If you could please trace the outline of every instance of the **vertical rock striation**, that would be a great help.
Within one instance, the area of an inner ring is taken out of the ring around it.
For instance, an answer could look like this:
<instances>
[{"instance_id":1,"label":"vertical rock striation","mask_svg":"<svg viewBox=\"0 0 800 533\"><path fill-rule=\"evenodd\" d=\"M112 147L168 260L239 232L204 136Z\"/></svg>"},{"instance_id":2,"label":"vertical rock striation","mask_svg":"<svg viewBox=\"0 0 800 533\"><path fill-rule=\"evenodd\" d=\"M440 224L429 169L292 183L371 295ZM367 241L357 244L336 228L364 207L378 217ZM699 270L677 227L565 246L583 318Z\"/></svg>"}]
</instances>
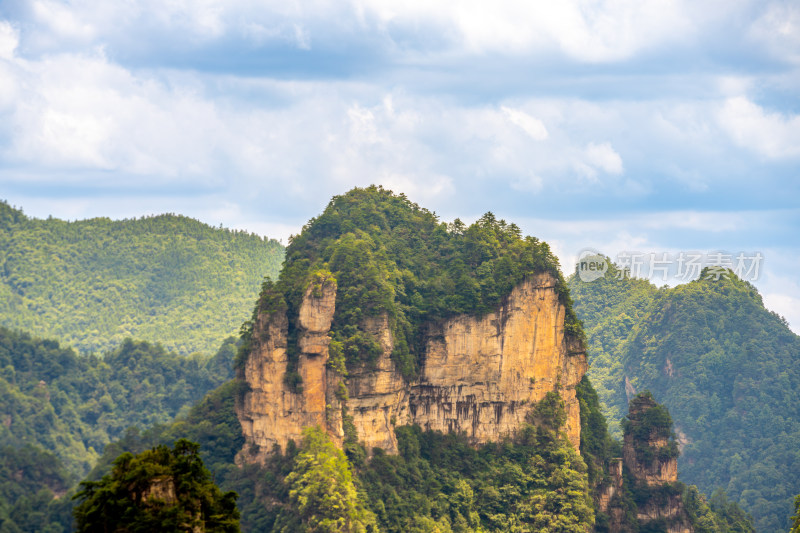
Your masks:
<instances>
[{"instance_id":1,"label":"vertical rock striation","mask_svg":"<svg viewBox=\"0 0 800 533\"><path fill-rule=\"evenodd\" d=\"M393 340L387 316L371 317L362 327L380 341L382 353L370 368L351 369L346 379L328 366L328 337L336 300L336 283L331 280L307 289L298 318L299 373L302 377L302 390L294 392L283 381L287 370L288 324L285 314L260 315L253 328L254 345L241 375L249 387L236 409L247 441L239 459L246 462L262 460L276 445L284 449L289 440L300 441L302 427L319 424L340 443L344 437L343 412L351 420L359 441L369 450L377 446L392 454L397 452L394 426L417 423L424 429L465 433L475 444L498 440L520 428L531 405L555 389L562 396L568 414L566 432L577 451L580 440L579 404L574 389L588 368L582 342L564 331L566 308L559 302L555 277L545 273L526 278L494 311L482 316L462 315L428 325L418 380L410 383L404 380L391 358Z\"/></svg>"},{"instance_id":2,"label":"vertical rock striation","mask_svg":"<svg viewBox=\"0 0 800 533\"><path fill-rule=\"evenodd\" d=\"M564 330L565 308L558 300L554 278L546 273L532 277L516 287L497 310L481 317L461 316L431 326L426 346L424 364L419 381L411 387L409 402L411 421L426 429L448 432L463 432L476 443L496 441L502 436L512 433L523 424L532 403L541 400L547 392L558 390L564 401L568 417L565 430L577 450L580 442L579 404L574 389L588 368L581 342L566 336Z\"/></svg>"},{"instance_id":3,"label":"vertical rock striation","mask_svg":"<svg viewBox=\"0 0 800 533\"><path fill-rule=\"evenodd\" d=\"M240 462L259 462L277 446L284 449L289 440L300 443L303 428L315 425L326 426L327 400L330 394L327 368L329 339L328 334L335 309L336 283L331 279L307 287L298 316L297 346L300 352L297 370L302 379L302 388L293 391L285 379L289 363L288 320L284 310L258 314L253 329L253 346L241 375L249 389L237 404L237 414L247 441L239 457Z\"/></svg>"}]
</instances>

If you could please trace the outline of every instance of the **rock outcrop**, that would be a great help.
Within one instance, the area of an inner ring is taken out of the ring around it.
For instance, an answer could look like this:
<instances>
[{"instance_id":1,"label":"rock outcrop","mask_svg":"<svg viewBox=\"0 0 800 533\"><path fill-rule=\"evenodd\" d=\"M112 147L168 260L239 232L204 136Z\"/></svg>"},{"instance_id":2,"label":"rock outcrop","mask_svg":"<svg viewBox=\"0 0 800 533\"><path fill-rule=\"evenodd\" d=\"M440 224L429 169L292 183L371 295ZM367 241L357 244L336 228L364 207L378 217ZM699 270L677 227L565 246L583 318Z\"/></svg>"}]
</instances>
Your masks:
<instances>
[{"instance_id":1,"label":"rock outcrop","mask_svg":"<svg viewBox=\"0 0 800 533\"><path fill-rule=\"evenodd\" d=\"M609 461L608 471L610 482L602 486L597 498L597 506L600 511L606 513L612 508L611 504L614 498L624 490L623 468L622 459L616 458Z\"/></svg>"},{"instance_id":2,"label":"rock outcrop","mask_svg":"<svg viewBox=\"0 0 800 533\"><path fill-rule=\"evenodd\" d=\"M639 498L637 518L640 525L655 522L663 523L668 533L694 533L682 501L682 485L678 481L677 461L678 453L677 444L671 436L672 423L665 408L657 404L648 392L635 397L631 403L624 433L623 452L624 465L632 477L634 485L633 490L645 496Z\"/></svg>"},{"instance_id":3,"label":"rock outcrop","mask_svg":"<svg viewBox=\"0 0 800 533\"><path fill-rule=\"evenodd\" d=\"M335 281L327 280L307 289L298 317L298 348L300 352L297 370L302 379L303 386L299 392L293 392L284 379L289 365L288 348L288 320L285 312L259 313L253 328L253 347L244 369L244 379L250 387L237 406L237 412L247 443L241 454L242 460L250 462L262 457L276 446L284 449L289 439L300 443L303 428L318 425L325 427L329 393L327 374L329 331L335 307L336 289Z\"/></svg>"},{"instance_id":4,"label":"rock outcrop","mask_svg":"<svg viewBox=\"0 0 800 533\"><path fill-rule=\"evenodd\" d=\"M370 368L351 369L346 379L328 365L328 334L335 310L336 284L332 279L308 287L299 312L297 345L299 352L298 372L302 378L302 389L294 393L284 382L288 361L288 322L284 313L261 314L254 325L252 350L240 375L250 387L236 407L246 441L238 460L248 462L261 460L277 446L284 449L289 440L300 441L302 428L318 423L339 443L344 439L345 425L351 423L360 441L370 450L377 446L391 453L397 453L394 426L418 423L423 429L462 432L476 444L496 440L520 428L531 405L551 391L559 391L568 414L566 432L577 450L580 442L579 406L574 389L587 370L586 354L580 340L564 331L566 309L557 296L555 277L545 272L526 279L492 312L482 316L462 315L428 325L419 377L413 382L405 381L391 358L393 340L387 316L373 317L361 326L379 341L383 352Z\"/></svg>"}]
</instances>

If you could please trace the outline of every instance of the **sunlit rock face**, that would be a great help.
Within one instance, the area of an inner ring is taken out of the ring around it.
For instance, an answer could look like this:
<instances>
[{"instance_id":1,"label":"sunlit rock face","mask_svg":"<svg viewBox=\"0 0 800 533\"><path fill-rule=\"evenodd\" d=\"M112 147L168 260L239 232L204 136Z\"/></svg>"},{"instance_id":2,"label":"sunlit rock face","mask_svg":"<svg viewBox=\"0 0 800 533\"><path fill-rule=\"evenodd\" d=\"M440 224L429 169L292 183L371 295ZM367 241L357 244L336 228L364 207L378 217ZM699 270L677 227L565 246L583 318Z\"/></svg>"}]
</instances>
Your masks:
<instances>
[{"instance_id":1,"label":"sunlit rock face","mask_svg":"<svg viewBox=\"0 0 800 533\"><path fill-rule=\"evenodd\" d=\"M391 359L393 340L387 316L373 317L361 326L381 343L382 353L370 368L351 369L345 378L328 366L328 336L335 308L336 286L333 280L305 293L298 319L299 374L302 378L302 390L293 393L284 382L287 365L288 320L280 313L258 317L253 330L254 345L241 375L249 388L236 407L246 440L239 461L250 462L263 460L276 446L284 450L289 440L300 441L303 427L319 424L339 443L344 439L343 411L350 417L360 442L369 450L376 446L397 454L395 427L413 423L430 430L462 432L476 444L495 441L521 427L531 406L551 391L558 391L565 403L567 414L567 434L577 451L580 440L579 406L574 389L588 368L583 344L564 330L566 308L559 302L555 277L541 273L525 280L492 312L481 316L463 315L428 324L423 344L424 350L418 379L406 382Z\"/></svg>"}]
</instances>

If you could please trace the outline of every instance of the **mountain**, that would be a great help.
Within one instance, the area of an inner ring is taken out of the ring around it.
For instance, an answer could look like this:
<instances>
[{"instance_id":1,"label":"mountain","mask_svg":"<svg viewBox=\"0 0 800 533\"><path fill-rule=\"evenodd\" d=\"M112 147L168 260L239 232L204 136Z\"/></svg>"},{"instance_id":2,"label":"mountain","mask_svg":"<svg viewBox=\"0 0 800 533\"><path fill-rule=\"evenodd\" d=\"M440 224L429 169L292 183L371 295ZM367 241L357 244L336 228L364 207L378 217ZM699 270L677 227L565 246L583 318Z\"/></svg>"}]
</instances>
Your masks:
<instances>
[{"instance_id":1,"label":"mountain","mask_svg":"<svg viewBox=\"0 0 800 533\"><path fill-rule=\"evenodd\" d=\"M779 316L766 310L756 288L727 271L722 277L705 270L698 280L672 288L656 288L645 280L628 279L612 266L603 278L587 283L574 276L568 279L576 313L585 325L590 361L589 374L611 420L619 420L630 396L637 391L648 390L672 412L683 453L678 465L683 478L708 493L720 488L752 514L759 532L788 531L792 497L800 491L800 402L796 401L800 383L800 339Z\"/></svg>"},{"instance_id":2,"label":"mountain","mask_svg":"<svg viewBox=\"0 0 800 533\"><path fill-rule=\"evenodd\" d=\"M235 334L248 315L254 293L265 276L276 276L283 257L283 248L277 241L244 232L213 228L184 216L165 215L118 221L101 218L71 222L50 218L46 220L32 218L0 201L0 325L46 338L55 338L85 353L111 350L128 337L161 343L168 349L184 354L195 352L213 353L223 338Z\"/></svg>"},{"instance_id":3,"label":"mountain","mask_svg":"<svg viewBox=\"0 0 800 533\"><path fill-rule=\"evenodd\" d=\"M0 529L69 531L69 471L61 468L72 455L54 456L42 448L52 446L57 455L70 424L52 425L68 419L85 430L121 431L124 423L156 423L144 431L132 427L106 446L88 480L101 480L115 462L184 438L199 443L200 456L223 491L236 491L244 531L474 532L591 531L703 533L752 532L748 518L721 493L710 499L677 481L677 443L667 411L647 395L634 398L622 442L610 438L597 395L587 377L584 336L556 261L547 245L488 213L471 225L441 223L434 214L380 187L367 187L338 196L291 241L279 278L263 282L250 320L243 324L237 352L230 339L213 359L177 356L156 345L129 340L100 360L13 332L4 377L12 397L27 397L33 427L12 420L6 428L11 461L0 465L10 476L0 489ZM235 366L236 378L222 384L189 407L201 390L222 382ZM72 450L86 447L85 434L75 431ZM35 497L22 494L22 487L40 487Z\"/></svg>"},{"instance_id":4,"label":"mountain","mask_svg":"<svg viewBox=\"0 0 800 533\"><path fill-rule=\"evenodd\" d=\"M590 383L586 379L582 333L556 260L545 243L521 235L517 227L488 214L471 225L440 223L433 214L386 190L370 186L337 197L291 241L279 280L265 282L251 320L245 328L237 362L238 390L234 412L244 438L235 462L256 475L255 488L242 483L242 474L235 474L227 486L261 496L244 500L243 526L274 531L314 531L314 520L353 521L355 531L583 531L636 530L703 531L737 531L695 491L683 507L684 486L677 481L676 447L669 417L658 418L666 440L640 444L661 459L662 447L675 453L664 461L671 473L653 480L647 479L648 462L627 463L612 482L611 464L620 465L625 446L611 440ZM328 451L331 444L343 448L347 462ZM661 411L648 404L646 418ZM701 527L700 515L717 528ZM313 460L315 449L328 458Z\"/></svg>"},{"instance_id":5,"label":"mountain","mask_svg":"<svg viewBox=\"0 0 800 533\"><path fill-rule=\"evenodd\" d=\"M241 378L248 385L239 414L247 441L245 461L258 461L276 445L284 450L289 439L299 440L305 427L320 424L337 443L348 440L398 453L393 427L414 424L430 430L463 432L477 444L517 431L524 421L528 405L540 401L548 392L559 391L567 410L566 430L576 448L580 439L579 405L574 391L586 370L585 355L557 262L546 244L520 235L519 229L487 214L469 227L439 223L434 215L404 199L380 188L357 189L333 199L321 215L310 222L288 247L286 263L276 283L265 282L239 364Z\"/></svg>"}]
</instances>

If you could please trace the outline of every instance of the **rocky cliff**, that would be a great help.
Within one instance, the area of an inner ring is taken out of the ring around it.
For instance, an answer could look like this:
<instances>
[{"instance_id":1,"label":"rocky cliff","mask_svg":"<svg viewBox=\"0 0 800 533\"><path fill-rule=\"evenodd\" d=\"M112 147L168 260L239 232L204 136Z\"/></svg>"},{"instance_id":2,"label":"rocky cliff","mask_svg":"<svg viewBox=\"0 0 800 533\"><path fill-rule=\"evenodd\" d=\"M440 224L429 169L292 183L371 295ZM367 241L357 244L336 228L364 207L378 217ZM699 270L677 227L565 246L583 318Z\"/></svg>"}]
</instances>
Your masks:
<instances>
[{"instance_id":1,"label":"rocky cliff","mask_svg":"<svg viewBox=\"0 0 800 533\"><path fill-rule=\"evenodd\" d=\"M623 462L633 481L633 490L637 495L637 518L640 525L651 523L661 523L668 533L692 533L693 531L682 500L683 485L678 482L677 460L678 450L672 431L672 422L666 409L657 403L648 392L637 396L631 401L628 417L624 425Z\"/></svg>"},{"instance_id":2,"label":"rocky cliff","mask_svg":"<svg viewBox=\"0 0 800 533\"><path fill-rule=\"evenodd\" d=\"M299 442L303 427L320 424L339 443L349 429L368 450L378 446L391 453L397 453L394 426L418 423L423 429L463 432L476 444L496 440L520 428L532 403L542 399L548 391L558 391L565 403L568 418L565 430L577 450L580 442L579 406L574 389L588 368L582 342L564 330L566 309L558 297L555 277L545 272L524 279L493 311L481 316L461 315L426 325L419 376L411 382L404 379L391 358L394 342L386 314L368 318L361 327L379 341L382 350L375 363L341 373L329 365L329 333L335 310L337 286L333 279L325 279L306 288L297 319L298 374L302 377L302 388L293 391L284 381L289 362L289 323L284 311L259 314L254 323L252 348L239 375L249 387L236 407L246 441L238 460L246 462L260 461L276 447L283 449L290 439Z\"/></svg>"}]
</instances>

